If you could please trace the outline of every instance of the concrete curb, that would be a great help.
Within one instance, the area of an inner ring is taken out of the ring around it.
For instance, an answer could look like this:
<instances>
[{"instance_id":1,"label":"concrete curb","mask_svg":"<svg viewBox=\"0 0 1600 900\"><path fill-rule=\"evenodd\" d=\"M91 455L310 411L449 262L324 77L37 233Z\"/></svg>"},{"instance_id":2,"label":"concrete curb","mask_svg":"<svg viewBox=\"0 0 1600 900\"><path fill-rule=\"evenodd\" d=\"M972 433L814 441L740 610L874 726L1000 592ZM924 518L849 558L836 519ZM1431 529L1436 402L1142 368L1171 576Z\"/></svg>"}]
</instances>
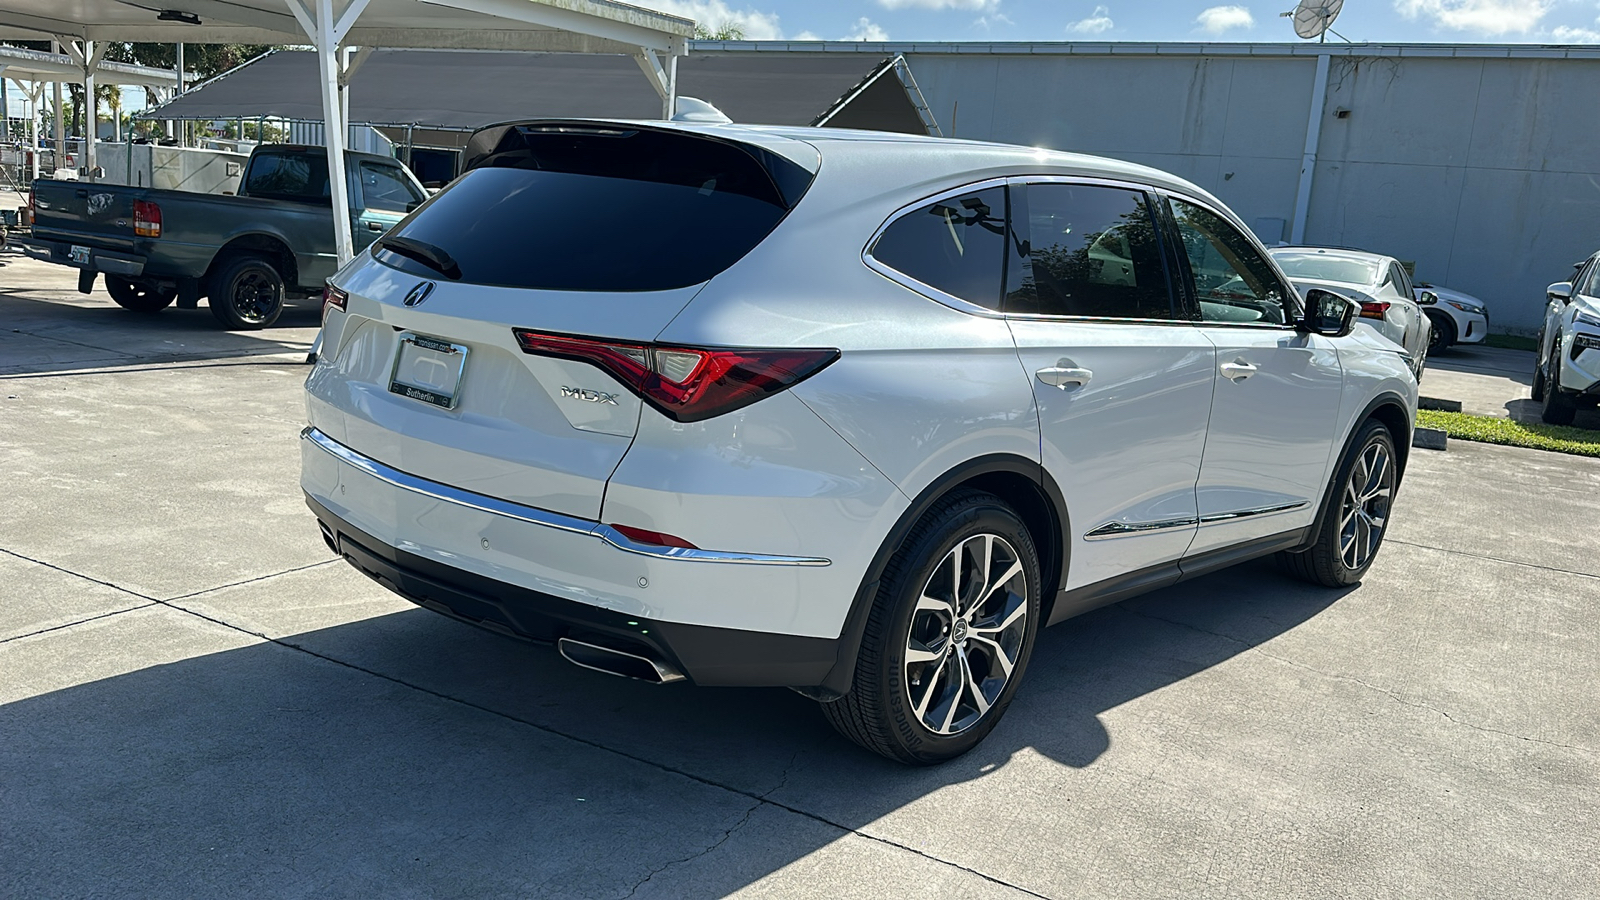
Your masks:
<instances>
[{"instance_id":1,"label":"concrete curb","mask_svg":"<svg viewBox=\"0 0 1600 900\"><path fill-rule=\"evenodd\" d=\"M1447 433L1443 430L1419 427L1414 430L1412 446L1416 448L1443 451L1447 450Z\"/></svg>"}]
</instances>

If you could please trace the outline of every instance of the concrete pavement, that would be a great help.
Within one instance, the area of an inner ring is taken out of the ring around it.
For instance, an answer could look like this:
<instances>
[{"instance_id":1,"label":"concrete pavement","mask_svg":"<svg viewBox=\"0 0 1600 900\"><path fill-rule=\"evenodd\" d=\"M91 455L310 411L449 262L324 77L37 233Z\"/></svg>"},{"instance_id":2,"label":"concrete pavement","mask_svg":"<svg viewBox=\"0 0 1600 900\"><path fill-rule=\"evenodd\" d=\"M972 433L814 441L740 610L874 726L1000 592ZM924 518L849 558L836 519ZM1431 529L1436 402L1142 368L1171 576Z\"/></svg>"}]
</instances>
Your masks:
<instances>
[{"instance_id":1,"label":"concrete pavement","mask_svg":"<svg viewBox=\"0 0 1600 900\"><path fill-rule=\"evenodd\" d=\"M1459 345L1429 358L1421 385L1423 396L1462 402L1462 412L1509 418L1525 423L1540 422L1541 405L1530 399L1535 356L1532 352L1475 345ZM1574 422L1579 428L1600 429L1600 410L1580 409Z\"/></svg>"},{"instance_id":2,"label":"concrete pavement","mask_svg":"<svg viewBox=\"0 0 1600 900\"><path fill-rule=\"evenodd\" d=\"M394 598L327 553L296 489L301 366L316 314L253 335L218 332L205 310L139 317L61 289L47 267L0 256L0 465L7 502L0 529L0 895L20 897L318 896L571 897L1588 897L1600 879L1593 811L1600 802L1600 636L1592 612L1600 602L1600 461L1455 442L1447 455L1415 450L1389 539L1364 584L1342 592L1310 588L1256 563L1099 611L1044 632L1018 701L985 746L940 769L908 770L863 753L833 734L810 702L788 691L653 687L573 668L550 651L458 624Z\"/></svg>"}]
</instances>

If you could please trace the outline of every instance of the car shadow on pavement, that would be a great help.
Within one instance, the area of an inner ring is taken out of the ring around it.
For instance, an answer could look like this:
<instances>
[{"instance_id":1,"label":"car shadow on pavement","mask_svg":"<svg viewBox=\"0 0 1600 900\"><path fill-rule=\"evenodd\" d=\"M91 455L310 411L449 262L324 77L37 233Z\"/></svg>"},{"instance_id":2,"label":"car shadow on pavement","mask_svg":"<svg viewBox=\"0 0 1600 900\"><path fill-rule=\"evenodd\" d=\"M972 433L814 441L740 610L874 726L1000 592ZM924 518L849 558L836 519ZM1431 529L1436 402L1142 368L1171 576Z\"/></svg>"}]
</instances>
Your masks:
<instances>
[{"instance_id":1,"label":"car shadow on pavement","mask_svg":"<svg viewBox=\"0 0 1600 900\"><path fill-rule=\"evenodd\" d=\"M0 818L8 835L0 874L19 895L223 896L267 893L327 896L624 896L652 875L718 845L756 813L778 817L723 865L699 867L689 887L661 876L651 888L664 896L721 896L809 855L843 836L951 786L1001 775L1020 753L1076 768L1092 766L1112 744L1101 714L1249 652L1314 617L1344 594L1305 585L1259 563L1224 572L1095 612L1043 632L1014 707L982 746L945 766L915 770L879 759L835 736L811 701L785 690L659 687L576 669L545 647L523 644L417 609L221 650L0 705ZM236 645L247 636L154 606L153 610Z\"/></svg>"}]
</instances>

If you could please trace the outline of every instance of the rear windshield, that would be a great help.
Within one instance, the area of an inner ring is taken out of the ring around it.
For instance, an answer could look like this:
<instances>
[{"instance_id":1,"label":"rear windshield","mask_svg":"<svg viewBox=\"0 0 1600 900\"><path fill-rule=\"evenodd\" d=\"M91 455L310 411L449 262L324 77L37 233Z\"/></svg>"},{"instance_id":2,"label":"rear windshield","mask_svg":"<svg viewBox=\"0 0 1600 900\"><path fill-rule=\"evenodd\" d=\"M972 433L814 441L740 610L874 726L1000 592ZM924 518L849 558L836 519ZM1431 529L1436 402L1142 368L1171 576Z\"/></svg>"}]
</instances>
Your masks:
<instances>
[{"instance_id":1,"label":"rear windshield","mask_svg":"<svg viewBox=\"0 0 1600 900\"><path fill-rule=\"evenodd\" d=\"M1379 269L1376 262L1346 257L1336 257L1313 253L1273 253L1272 257L1290 278L1315 279L1357 285L1368 285L1376 281Z\"/></svg>"},{"instance_id":2,"label":"rear windshield","mask_svg":"<svg viewBox=\"0 0 1600 900\"><path fill-rule=\"evenodd\" d=\"M812 176L796 164L756 148L693 135L622 127L521 125L490 128L475 134L467 150L471 168L391 232L399 245L428 246L424 258L448 255L463 282L536 289L579 291L655 291L702 283L723 271L761 242L796 203ZM426 277L441 276L413 251L394 253L378 241L374 257L388 265Z\"/></svg>"}]
</instances>

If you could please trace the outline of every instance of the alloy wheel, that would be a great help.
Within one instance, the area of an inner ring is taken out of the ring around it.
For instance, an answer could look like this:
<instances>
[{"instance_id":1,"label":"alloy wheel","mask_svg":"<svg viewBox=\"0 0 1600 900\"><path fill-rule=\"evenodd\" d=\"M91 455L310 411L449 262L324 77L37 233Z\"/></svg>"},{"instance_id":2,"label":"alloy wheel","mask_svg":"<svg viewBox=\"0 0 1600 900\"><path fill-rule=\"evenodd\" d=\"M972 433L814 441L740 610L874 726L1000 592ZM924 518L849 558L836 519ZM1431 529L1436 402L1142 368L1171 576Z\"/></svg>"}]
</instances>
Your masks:
<instances>
[{"instance_id":1,"label":"alloy wheel","mask_svg":"<svg viewBox=\"0 0 1600 900\"><path fill-rule=\"evenodd\" d=\"M1028 582L1020 555L1006 539L990 532L964 538L945 556L931 574L912 613L905 655L905 685L911 708L923 726L940 735L957 735L978 723L1002 694L1017 664L1027 632Z\"/></svg>"},{"instance_id":2,"label":"alloy wheel","mask_svg":"<svg viewBox=\"0 0 1600 900\"><path fill-rule=\"evenodd\" d=\"M1381 541L1386 524L1395 484L1395 470L1391 453L1386 442L1373 439L1362 451L1350 473L1341 503L1339 552L1342 563L1350 570L1359 570L1368 564Z\"/></svg>"},{"instance_id":3,"label":"alloy wheel","mask_svg":"<svg viewBox=\"0 0 1600 900\"><path fill-rule=\"evenodd\" d=\"M250 323L261 323L273 318L282 304L281 293L276 282L261 271L247 270L235 278L231 299L233 308L241 319Z\"/></svg>"}]
</instances>

